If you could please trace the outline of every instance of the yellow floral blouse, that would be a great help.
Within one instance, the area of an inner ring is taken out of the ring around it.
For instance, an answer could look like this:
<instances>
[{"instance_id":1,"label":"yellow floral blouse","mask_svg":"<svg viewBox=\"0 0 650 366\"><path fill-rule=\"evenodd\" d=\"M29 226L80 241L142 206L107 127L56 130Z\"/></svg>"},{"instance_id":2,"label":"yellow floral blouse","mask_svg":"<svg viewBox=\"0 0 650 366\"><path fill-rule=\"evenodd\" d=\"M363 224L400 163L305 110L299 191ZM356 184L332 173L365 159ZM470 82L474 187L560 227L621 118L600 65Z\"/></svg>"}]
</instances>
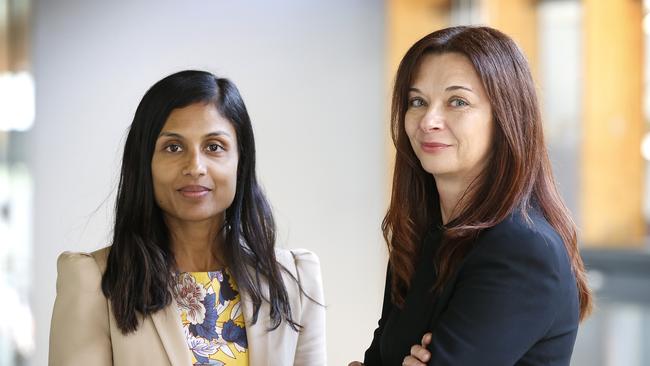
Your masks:
<instances>
[{"instance_id":1,"label":"yellow floral blouse","mask_svg":"<svg viewBox=\"0 0 650 366\"><path fill-rule=\"evenodd\" d=\"M248 366L248 349L244 320L240 303L240 295L234 280L226 270L206 272L183 272L176 275L176 287L175 296L178 304L186 340L192 355L194 366L204 365L229 366Z\"/></svg>"}]
</instances>

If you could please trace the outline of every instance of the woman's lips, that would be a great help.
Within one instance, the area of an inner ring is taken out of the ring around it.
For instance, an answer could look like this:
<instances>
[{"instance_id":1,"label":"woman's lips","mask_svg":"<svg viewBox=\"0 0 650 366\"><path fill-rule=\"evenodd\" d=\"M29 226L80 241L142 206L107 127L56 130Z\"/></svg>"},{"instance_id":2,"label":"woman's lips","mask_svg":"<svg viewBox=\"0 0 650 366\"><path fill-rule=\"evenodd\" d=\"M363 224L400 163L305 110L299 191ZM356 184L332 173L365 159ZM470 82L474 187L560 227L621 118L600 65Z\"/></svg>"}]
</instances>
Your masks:
<instances>
[{"instance_id":1,"label":"woman's lips","mask_svg":"<svg viewBox=\"0 0 650 366\"><path fill-rule=\"evenodd\" d=\"M421 148L424 152L433 153L441 151L451 146L451 145L446 144L437 142L425 142L421 143Z\"/></svg>"},{"instance_id":2,"label":"woman's lips","mask_svg":"<svg viewBox=\"0 0 650 366\"><path fill-rule=\"evenodd\" d=\"M203 186L197 185L188 185L190 186L185 186L179 189L178 190L179 193L185 197L192 198L199 198L204 196L208 194L208 193L212 190L208 188Z\"/></svg>"}]
</instances>

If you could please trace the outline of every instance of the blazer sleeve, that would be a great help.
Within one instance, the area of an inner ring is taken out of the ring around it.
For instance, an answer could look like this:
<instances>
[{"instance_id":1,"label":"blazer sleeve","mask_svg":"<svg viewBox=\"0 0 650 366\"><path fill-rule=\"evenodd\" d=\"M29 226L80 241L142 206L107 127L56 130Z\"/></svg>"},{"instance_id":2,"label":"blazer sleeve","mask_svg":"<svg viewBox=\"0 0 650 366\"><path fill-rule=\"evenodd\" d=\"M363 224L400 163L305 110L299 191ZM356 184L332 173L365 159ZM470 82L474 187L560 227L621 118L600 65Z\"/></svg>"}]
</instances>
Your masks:
<instances>
[{"instance_id":1,"label":"blazer sleeve","mask_svg":"<svg viewBox=\"0 0 650 366\"><path fill-rule=\"evenodd\" d=\"M560 303L559 276L559 263L551 246L562 243L549 243L543 235L534 233L513 233L504 231L487 235L468 257L462 266L447 308L441 315L433 330L432 342L428 347L432 355L429 365L513 365L546 333L553 323L556 311L554 304Z\"/></svg>"},{"instance_id":2,"label":"blazer sleeve","mask_svg":"<svg viewBox=\"0 0 650 366\"><path fill-rule=\"evenodd\" d=\"M369 348L365 351L364 358L364 366L381 366L382 364L380 350L380 340L383 333L384 325L392 309L391 292L391 279L390 266L388 266L386 276L384 295L381 317L378 322L378 327L374 330L373 339Z\"/></svg>"},{"instance_id":3,"label":"blazer sleeve","mask_svg":"<svg viewBox=\"0 0 650 366\"><path fill-rule=\"evenodd\" d=\"M304 291L311 299L302 293L300 294L301 312L299 324L303 326L299 333L298 340L294 362L294 366L311 366L326 365L325 299L323 291L320 262L317 256L312 252L302 249L291 250L296 266L297 274L300 285Z\"/></svg>"},{"instance_id":4,"label":"blazer sleeve","mask_svg":"<svg viewBox=\"0 0 650 366\"><path fill-rule=\"evenodd\" d=\"M108 366L112 365L112 354L109 325L108 305L100 286L102 275L94 258L88 254L73 253L65 252L59 256L57 263L57 270L58 274L56 288L57 292L51 322L49 352L49 366L87 365Z\"/></svg>"}]
</instances>

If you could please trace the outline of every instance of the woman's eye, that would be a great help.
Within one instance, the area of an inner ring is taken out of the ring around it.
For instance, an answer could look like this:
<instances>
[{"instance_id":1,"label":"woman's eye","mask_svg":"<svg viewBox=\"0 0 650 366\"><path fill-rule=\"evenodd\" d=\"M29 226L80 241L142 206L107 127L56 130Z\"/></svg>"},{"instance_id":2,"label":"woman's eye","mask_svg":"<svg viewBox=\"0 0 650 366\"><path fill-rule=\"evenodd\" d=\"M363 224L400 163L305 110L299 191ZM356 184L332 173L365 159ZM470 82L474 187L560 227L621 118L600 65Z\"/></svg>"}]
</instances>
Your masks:
<instances>
[{"instance_id":1,"label":"woman's eye","mask_svg":"<svg viewBox=\"0 0 650 366\"><path fill-rule=\"evenodd\" d=\"M450 104L454 107L461 107L469 105L467 102L461 99L456 99L458 98L451 100Z\"/></svg>"},{"instance_id":2,"label":"woman's eye","mask_svg":"<svg viewBox=\"0 0 650 366\"><path fill-rule=\"evenodd\" d=\"M214 143L207 145L207 150L211 152L218 152L225 149L220 145L215 143Z\"/></svg>"},{"instance_id":3,"label":"woman's eye","mask_svg":"<svg viewBox=\"0 0 650 366\"><path fill-rule=\"evenodd\" d=\"M182 148L180 145L176 144L170 144L165 147L165 150L169 152L174 153L178 152L182 150Z\"/></svg>"},{"instance_id":4,"label":"woman's eye","mask_svg":"<svg viewBox=\"0 0 650 366\"><path fill-rule=\"evenodd\" d=\"M424 105L424 101L420 98L413 98L409 100L409 107L413 107L415 108L420 107Z\"/></svg>"}]
</instances>

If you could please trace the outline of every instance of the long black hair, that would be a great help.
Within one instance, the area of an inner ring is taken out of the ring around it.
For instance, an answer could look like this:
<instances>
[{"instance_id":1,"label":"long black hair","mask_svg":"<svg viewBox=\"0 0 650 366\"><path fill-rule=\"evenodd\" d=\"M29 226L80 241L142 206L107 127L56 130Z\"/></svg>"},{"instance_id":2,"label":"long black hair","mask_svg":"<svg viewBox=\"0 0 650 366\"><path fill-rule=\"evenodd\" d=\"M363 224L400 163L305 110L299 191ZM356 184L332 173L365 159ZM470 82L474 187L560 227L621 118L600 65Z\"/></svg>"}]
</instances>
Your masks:
<instances>
[{"instance_id":1,"label":"long black hair","mask_svg":"<svg viewBox=\"0 0 650 366\"><path fill-rule=\"evenodd\" d=\"M189 70L172 74L159 81L146 92L137 109L126 140L117 195L112 245L108 256L107 267L102 279L102 291L109 300L119 328L125 334L137 330L139 315L147 315L162 309L172 301L174 258L170 248L169 233L164 221L162 212L154 198L151 165L156 140L172 110L196 103L213 103L221 114L232 123L237 135L239 156L235 198L225 214L223 258L240 289L249 295L253 304L252 324L256 323L262 300L270 303L270 329L276 329L284 319L295 331L300 327L292 318L288 295L274 251L276 232L272 212L264 194L256 179L255 166L255 143L250 119L244 103L235 85L227 79L219 78L208 72ZM268 298L262 293L260 284L261 278L268 283Z\"/></svg>"}]
</instances>

